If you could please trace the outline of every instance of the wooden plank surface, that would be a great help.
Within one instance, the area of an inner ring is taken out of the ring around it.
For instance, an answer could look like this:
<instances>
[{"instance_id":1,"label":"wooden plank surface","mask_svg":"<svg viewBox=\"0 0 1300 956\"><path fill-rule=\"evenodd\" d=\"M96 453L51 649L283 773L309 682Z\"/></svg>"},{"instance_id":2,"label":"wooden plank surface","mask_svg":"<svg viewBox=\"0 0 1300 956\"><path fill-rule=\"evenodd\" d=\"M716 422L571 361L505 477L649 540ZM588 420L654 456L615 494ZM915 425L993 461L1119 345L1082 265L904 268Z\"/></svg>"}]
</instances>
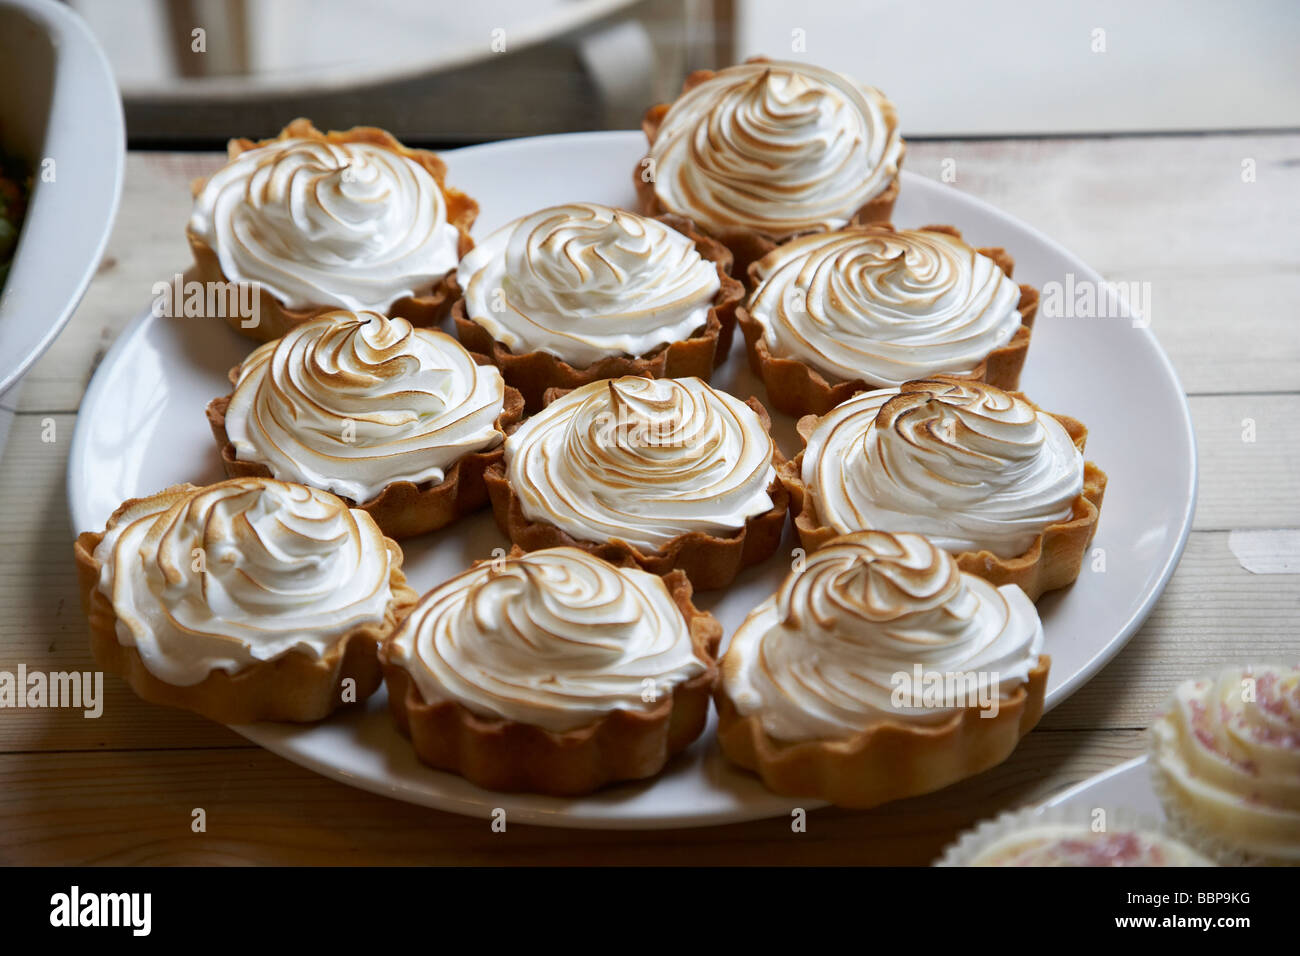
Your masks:
<instances>
[{"instance_id":1,"label":"wooden plank surface","mask_svg":"<svg viewBox=\"0 0 1300 956\"><path fill-rule=\"evenodd\" d=\"M1203 468L1195 531L1171 585L1133 642L1089 684L1050 714L1004 766L942 793L863 814L824 810L811 815L808 834L792 834L786 819L662 834L555 831L517 825L494 835L484 822L409 806L358 791L302 770L206 720L143 703L113 677L106 678L105 717L91 721L63 710L0 712L0 863L790 863L927 862L964 825L1003 808L1029 803L1143 751L1142 728L1176 682L1228 660L1300 658L1300 588L1295 574L1251 574L1228 543L1234 529L1300 529L1300 339L1293 310L1300 291L1300 233L1294 227L1300 190L1300 135L1284 134L915 143L909 151L908 169L937 178L943 159L957 160L957 187L985 199L1047 232L1110 277L1153 282L1153 327L1189 390ZM69 328L28 376L0 473L0 668L85 669L90 661L75 589L63 477L77 404L95 367L121 328L149 301L151 284L188 263L182 232L189 179L213 168L210 154L130 154L121 213L100 272ZM199 806L208 812L208 832L191 833L189 812ZM1242 182L1242 159L1254 159L1256 181Z\"/></svg>"},{"instance_id":2,"label":"wooden plank surface","mask_svg":"<svg viewBox=\"0 0 1300 956\"><path fill-rule=\"evenodd\" d=\"M0 754L0 864L77 862L124 865L270 863L311 865L408 864L649 864L712 865L930 863L957 832L986 815L1045 798L1062 785L1077 782L1142 752L1142 735L1134 730L1097 735L1040 731L1032 734L1003 766L938 793L865 812L819 810L808 814L808 832L793 834L788 817L720 827L656 832L571 831L507 824L505 833L493 833L487 820L436 812L375 796L313 774L260 749L134 750L114 753ZM193 810L205 811L207 832L192 832Z\"/></svg>"}]
</instances>

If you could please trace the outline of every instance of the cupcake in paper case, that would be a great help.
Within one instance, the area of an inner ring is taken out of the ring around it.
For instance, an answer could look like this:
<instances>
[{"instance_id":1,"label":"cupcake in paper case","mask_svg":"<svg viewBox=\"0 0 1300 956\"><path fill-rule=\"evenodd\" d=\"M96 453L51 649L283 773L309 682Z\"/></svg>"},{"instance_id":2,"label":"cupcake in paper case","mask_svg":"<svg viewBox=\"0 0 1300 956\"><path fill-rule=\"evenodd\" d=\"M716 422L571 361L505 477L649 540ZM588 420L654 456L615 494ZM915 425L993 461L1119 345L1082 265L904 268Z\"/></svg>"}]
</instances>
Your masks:
<instances>
[{"instance_id":1,"label":"cupcake in paper case","mask_svg":"<svg viewBox=\"0 0 1300 956\"><path fill-rule=\"evenodd\" d=\"M1252 665L1227 667L1215 675L1181 683L1150 730L1150 758L1155 789L1166 812L1184 838L1222 862L1273 865L1300 865L1300 665Z\"/></svg>"},{"instance_id":2,"label":"cupcake in paper case","mask_svg":"<svg viewBox=\"0 0 1300 956\"><path fill-rule=\"evenodd\" d=\"M1059 867L1178 867L1215 865L1210 859L1185 844L1160 823L1123 808L1112 809L1070 806L1049 808L1033 808L1005 813L968 830L947 848L935 866Z\"/></svg>"}]
</instances>

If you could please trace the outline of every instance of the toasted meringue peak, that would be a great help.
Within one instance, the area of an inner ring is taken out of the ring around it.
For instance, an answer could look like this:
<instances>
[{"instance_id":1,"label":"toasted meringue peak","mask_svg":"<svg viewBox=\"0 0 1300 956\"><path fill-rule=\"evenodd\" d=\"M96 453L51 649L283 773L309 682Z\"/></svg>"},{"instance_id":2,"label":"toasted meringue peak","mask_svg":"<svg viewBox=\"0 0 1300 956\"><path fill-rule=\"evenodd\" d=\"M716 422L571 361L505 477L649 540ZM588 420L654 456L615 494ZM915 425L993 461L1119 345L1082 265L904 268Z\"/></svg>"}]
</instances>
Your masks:
<instances>
[{"instance_id":1,"label":"toasted meringue peak","mask_svg":"<svg viewBox=\"0 0 1300 956\"><path fill-rule=\"evenodd\" d=\"M1083 459L1061 422L1022 399L985 383L941 377L855 395L823 417L809 438L800 472L822 522L842 534L866 529L920 532L951 552L987 550L1003 558L1022 555L1049 525L1069 519L1083 483Z\"/></svg>"},{"instance_id":2,"label":"toasted meringue peak","mask_svg":"<svg viewBox=\"0 0 1300 956\"><path fill-rule=\"evenodd\" d=\"M259 347L242 363L224 423L238 459L267 465L274 477L309 484L364 504L394 481L438 484L452 465L465 455L497 446L504 438L494 425L504 406L504 382L497 368L478 365L459 343L440 331L412 327L407 320L366 312L338 311L295 328L284 337Z\"/></svg>"},{"instance_id":3,"label":"toasted meringue peak","mask_svg":"<svg viewBox=\"0 0 1300 956\"><path fill-rule=\"evenodd\" d=\"M695 531L721 536L735 535L749 519L774 507L768 489L775 477L772 439L756 413L739 399L712 388L697 378L661 379L626 377L596 382L567 393L524 422L506 441L504 452L508 477L528 519L553 524L579 540L602 542L618 538L645 552L656 551L675 537Z\"/></svg>"},{"instance_id":4,"label":"toasted meringue peak","mask_svg":"<svg viewBox=\"0 0 1300 956\"><path fill-rule=\"evenodd\" d=\"M776 237L817 229L837 229L847 224L859 209L885 190L897 175L903 150L894 109L881 93L837 73L808 64L774 61L745 63L725 69L678 97L664 117L648 156L654 163L656 195L666 210L692 218L707 229L745 228Z\"/></svg>"},{"instance_id":5,"label":"toasted meringue peak","mask_svg":"<svg viewBox=\"0 0 1300 956\"><path fill-rule=\"evenodd\" d=\"M480 716L518 721L560 732L587 725L615 710L648 712L676 685L705 672L708 665L696 655L687 621L660 578L638 569L618 568L575 548L552 548L479 564L427 594L389 641L387 654L407 670L427 703L456 701Z\"/></svg>"},{"instance_id":6,"label":"toasted meringue peak","mask_svg":"<svg viewBox=\"0 0 1300 956\"><path fill-rule=\"evenodd\" d=\"M715 265L701 256L690 238L655 220L596 203L573 203L544 209L506 225L487 238L462 260L457 275L464 292L467 316L513 352L544 351L576 366L586 366L611 355L642 356L665 344L685 340L704 327L721 282Z\"/></svg>"},{"instance_id":7,"label":"toasted meringue peak","mask_svg":"<svg viewBox=\"0 0 1300 956\"><path fill-rule=\"evenodd\" d=\"M1167 709L1152 727L1152 761L1179 818L1215 842L1252 855L1300 864L1300 666L1260 665L1226 668L1211 677L1180 683Z\"/></svg>"},{"instance_id":8,"label":"toasted meringue peak","mask_svg":"<svg viewBox=\"0 0 1300 956\"><path fill-rule=\"evenodd\" d=\"M399 299L428 293L457 264L459 233L447 220L447 203L435 177L417 162L381 145L364 142L333 143L315 139L287 138L245 151L212 176L196 196L188 230L215 251L226 279L259 284L291 309L330 307L384 312Z\"/></svg>"},{"instance_id":9,"label":"toasted meringue peak","mask_svg":"<svg viewBox=\"0 0 1300 956\"><path fill-rule=\"evenodd\" d=\"M256 662L274 660L293 650L320 658L355 627L384 621L393 597L390 583L391 557L382 534L369 516L324 491L268 479L237 478L206 487L180 486L128 503L113 516L93 556L101 565L98 589L113 602L120 644L136 648L149 672L172 685L193 686L218 669L232 675Z\"/></svg>"},{"instance_id":10,"label":"toasted meringue peak","mask_svg":"<svg viewBox=\"0 0 1300 956\"><path fill-rule=\"evenodd\" d=\"M952 557L918 535L896 535L868 530L842 540L828 556L808 562L803 573L789 576L778 593L777 606L782 624L793 629L815 629L830 633L843 633L865 628L872 633L888 623L923 625L935 630L961 626L961 615L948 616L948 608L963 595L964 583Z\"/></svg>"},{"instance_id":11,"label":"toasted meringue peak","mask_svg":"<svg viewBox=\"0 0 1300 956\"><path fill-rule=\"evenodd\" d=\"M756 266L760 282L750 300L749 313L764 328L763 337L772 355L801 361L833 380L863 380L879 386L892 386L937 373L967 374L975 371L991 352L1007 344L1021 325L1019 288L994 261L949 233L925 230L894 231L888 227L867 226L802 237L775 249Z\"/></svg>"},{"instance_id":12,"label":"toasted meringue peak","mask_svg":"<svg viewBox=\"0 0 1300 956\"><path fill-rule=\"evenodd\" d=\"M936 723L954 712L955 703L925 706L893 699L902 676L911 681L916 673L970 675L983 687L1004 696L1025 682L1039 659L1044 635L1034 606L1017 586L997 587L959 570L953 557L920 535L869 531L840 537L807 557L805 566L789 574L778 593L751 612L733 637L722 666L725 690L741 715L757 714L766 733L779 740L842 739L888 718Z\"/></svg>"}]
</instances>

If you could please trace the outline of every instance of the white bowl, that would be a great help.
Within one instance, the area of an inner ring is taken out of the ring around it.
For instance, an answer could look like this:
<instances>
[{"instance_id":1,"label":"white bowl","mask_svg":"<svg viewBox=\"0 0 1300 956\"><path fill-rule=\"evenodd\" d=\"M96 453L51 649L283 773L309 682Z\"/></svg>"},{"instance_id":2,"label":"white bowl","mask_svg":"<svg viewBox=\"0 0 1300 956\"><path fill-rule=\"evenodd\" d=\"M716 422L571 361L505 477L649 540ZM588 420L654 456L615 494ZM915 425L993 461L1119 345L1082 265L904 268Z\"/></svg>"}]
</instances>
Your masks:
<instances>
[{"instance_id":1,"label":"white bowl","mask_svg":"<svg viewBox=\"0 0 1300 956\"><path fill-rule=\"evenodd\" d=\"M35 179L11 269L0 299L0 448L23 374L51 344L76 307L97 268L113 223L121 191L125 138L121 103L108 61L81 19L54 0L0 0L0 89L11 91L0 100L0 149L24 161Z\"/></svg>"}]
</instances>

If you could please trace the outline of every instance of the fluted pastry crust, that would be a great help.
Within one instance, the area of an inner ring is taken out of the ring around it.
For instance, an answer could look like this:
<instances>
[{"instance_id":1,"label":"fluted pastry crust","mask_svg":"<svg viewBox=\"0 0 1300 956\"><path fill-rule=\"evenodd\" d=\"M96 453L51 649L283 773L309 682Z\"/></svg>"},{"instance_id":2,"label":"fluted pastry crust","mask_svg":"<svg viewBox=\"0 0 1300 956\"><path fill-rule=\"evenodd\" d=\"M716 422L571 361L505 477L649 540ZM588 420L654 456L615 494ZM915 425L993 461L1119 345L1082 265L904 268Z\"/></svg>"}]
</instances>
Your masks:
<instances>
[{"instance_id":1,"label":"fluted pastry crust","mask_svg":"<svg viewBox=\"0 0 1300 956\"><path fill-rule=\"evenodd\" d=\"M123 678L138 696L153 703L189 710L221 723L244 724L265 720L311 723L324 718L341 706L344 681L354 681L355 701L362 702L379 688L382 678L377 654L379 646L418 599L401 570L403 555L397 543L385 538L390 564L388 584L393 594L383 621L355 626L318 659L293 649L273 660L258 661L232 675L216 669L198 683L182 686L161 679L149 669L137 648L123 645L117 637L118 617L111 600L98 588L102 567L94 552L105 536L103 532L82 532L75 541L74 550L82 608L89 625L92 653L98 666ZM182 483L150 497L187 495L203 489ZM124 514L149 499L129 499L110 517L110 527Z\"/></svg>"},{"instance_id":2,"label":"fluted pastry crust","mask_svg":"<svg viewBox=\"0 0 1300 956\"><path fill-rule=\"evenodd\" d=\"M1107 480L1106 474L1092 462L1084 462L1082 489L1073 500L1069 517L1065 520L1049 524L1022 554L1003 558L986 549L955 553L959 567L996 585L1016 584L1035 602L1043 593L1072 584L1081 571L1084 557L1096 531ZM801 450L795 457L778 468L778 475L789 494L795 529L804 548L813 552L841 533L828 525L822 518L802 476L805 451ZM1079 452L1085 449L1088 430L1080 421L1067 416L1045 412L1020 392L1008 391L1009 395L1026 403L1037 412L1050 416L1060 423ZM797 421L796 429L805 448L810 437L821 421L820 416L808 415ZM962 381L952 376L933 376L932 381Z\"/></svg>"},{"instance_id":3,"label":"fluted pastry crust","mask_svg":"<svg viewBox=\"0 0 1300 956\"><path fill-rule=\"evenodd\" d=\"M445 469L441 482L401 480L389 482L370 498L360 503L342 495L344 500L369 513L386 535L401 539L437 530L487 505L489 496L482 476L488 467L501 460L504 437L523 417L524 400L516 390L507 385L504 390L504 404L493 425L503 441L490 449L468 452ZM224 469L229 477L274 477L265 463L240 459L226 428L226 417L234 392L209 402L206 411L208 422L218 447ZM243 364L230 370L228 377L233 384L238 384ZM470 354L478 365L489 365L485 357Z\"/></svg>"},{"instance_id":4,"label":"fluted pastry crust","mask_svg":"<svg viewBox=\"0 0 1300 956\"><path fill-rule=\"evenodd\" d=\"M823 415L858 392L888 384L865 379L833 380L801 360L773 355L765 339L763 325L748 312L745 303L736 307L736 318L745 339L748 362L752 372L763 381L769 400L777 410L796 417L809 414ZM988 383L1006 390L1016 389L1027 355L1040 298L1037 289L1022 283L1016 307L1022 323L1008 343L992 349L974 369L962 375L954 375ZM974 251L993 260L1010 279L1014 269L1014 260L1002 247L981 247ZM961 233L954 227L946 225L926 225L921 231L941 232L961 240ZM749 289L758 288L760 261L755 261L748 268ZM872 228L895 231L891 223L872 223Z\"/></svg>"},{"instance_id":5,"label":"fluted pastry crust","mask_svg":"<svg viewBox=\"0 0 1300 956\"><path fill-rule=\"evenodd\" d=\"M773 442L773 460L779 476L766 488L773 508L748 518L736 534L724 537L698 530L678 535L656 550L644 550L618 538L600 542L577 539L551 522L533 520L526 515L519 494L510 482L503 461L488 468L484 475L497 525L524 552L563 546L579 548L615 564L629 563L661 576L680 569L688 576L695 590L713 590L728 587L742 569L769 559L780 546L790 502L778 472L785 459ZM752 398L744 403L757 415L765 432L770 431L770 416L760 402ZM547 406L570 390L554 389L546 393Z\"/></svg>"},{"instance_id":6,"label":"fluted pastry crust","mask_svg":"<svg viewBox=\"0 0 1300 956\"><path fill-rule=\"evenodd\" d=\"M478 213L478 204L472 198L446 184L446 165L435 153L408 148L386 131L371 127L358 127L345 131L320 132L308 119L300 118L291 122L276 136L266 140L232 139L228 145L228 160L233 161L245 152L289 139L306 139L332 144L362 143L381 147L415 162L433 177L445 200L447 221L458 233L457 255L462 256L474 246L469 231ZM250 328L243 327L240 315L227 315L225 320L241 334L258 341L268 341L282 336L294 327L339 307L338 303L324 303L318 306L292 308L262 287L258 287L259 324ZM428 292L399 299L385 310L386 314L404 317L417 326L433 326L446 316L455 297L454 273L453 269L438 280ZM186 278L205 283L222 283L230 281L223 270L216 250L187 226L186 233L195 264ZM200 177L190 185L193 195L198 198L208 180Z\"/></svg>"},{"instance_id":7,"label":"fluted pastry crust","mask_svg":"<svg viewBox=\"0 0 1300 956\"><path fill-rule=\"evenodd\" d=\"M1044 655L1028 680L1011 698L1002 702L997 717L984 719L976 708L961 710L939 725L919 726L884 722L846 741L781 743L765 733L756 715L740 717L732 701L720 689L716 696L719 742L728 759L759 774L767 788L784 796L822 798L840 807L867 809L898 799L933 792L1002 763L1041 717L1050 659Z\"/></svg>"},{"instance_id":8,"label":"fluted pastry crust","mask_svg":"<svg viewBox=\"0 0 1300 956\"><path fill-rule=\"evenodd\" d=\"M920 536L869 532L845 536L788 576L779 593L754 611L731 640L715 697L719 714L718 739L727 758L759 774L767 788L786 796L824 799L841 806L861 809L939 789L1001 763L1041 716L1050 659L1040 653L1043 631L1031 604L1014 588L996 589L958 571L951 557ZM997 713L953 701L933 712L897 709L885 674L909 671L908 661L929 673L970 672L982 680L1007 667L1009 678L998 689Z\"/></svg>"},{"instance_id":9,"label":"fluted pastry crust","mask_svg":"<svg viewBox=\"0 0 1300 956\"><path fill-rule=\"evenodd\" d=\"M698 377L708 382L714 368L721 364L730 352L735 326L735 310L745 293L742 285L731 276L731 253L719 242L701 233L690 220L671 215L658 215L655 220L689 238L701 256L715 265L720 285L703 327L687 339L658 346L642 356L613 355L580 368L550 353L539 350L516 352L494 339L482 326L470 319L456 273L450 276L456 298L450 312L460 341L472 352L486 357L501 370L506 382L523 394L530 415L544 406L544 393L551 388L573 389L594 381L630 375L647 375L658 378Z\"/></svg>"},{"instance_id":10,"label":"fluted pastry crust","mask_svg":"<svg viewBox=\"0 0 1300 956\"><path fill-rule=\"evenodd\" d=\"M697 227L721 241L734 254L733 275L742 281L746 278L749 266L783 242L811 232L821 231L824 227L802 229L778 234L742 225L705 224L697 219ZM843 211L844 224L854 225L890 221L900 186L899 171L907 148L901 139L897 139L897 151L892 172L881 190L852 210ZM633 180L637 193L639 210L648 216L666 213L688 214L686 210L667 208L657 192L655 182L647 179L645 165L648 155L633 170ZM674 104L664 103L648 108L641 125L648 142L649 152L653 153L665 120ZM696 70L684 80L682 97L727 71ZM896 137L898 121L893 106L882 97L879 105L890 136ZM762 56L748 59L746 65L773 62ZM885 154L891 152L887 144Z\"/></svg>"},{"instance_id":11,"label":"fluted pastry crust","mask_svg":"<svg viewBox=\"0 0 1300 956\"><path fill-rule=\"evenodd\" d=\"M380 650L391 713L400 731L410 739L419 759L431 767L458 773L477 785L491 790L532 792L558 796L580 796L615 782L644 779L658 774L669 760L703 733L717 672L715 659L722 626L709 614L694 608L690 582L682 572L673 572L662 579L671 599L684 618L696 656L704 664L703 672L666 690L650 710L614 709L592 722L574 729L555 731L521 721L480 716L458 701L427 702L407 669L395 657L390 640ZM514 548L512 558L523 553Z\"/></svg>"}]
</instances>

